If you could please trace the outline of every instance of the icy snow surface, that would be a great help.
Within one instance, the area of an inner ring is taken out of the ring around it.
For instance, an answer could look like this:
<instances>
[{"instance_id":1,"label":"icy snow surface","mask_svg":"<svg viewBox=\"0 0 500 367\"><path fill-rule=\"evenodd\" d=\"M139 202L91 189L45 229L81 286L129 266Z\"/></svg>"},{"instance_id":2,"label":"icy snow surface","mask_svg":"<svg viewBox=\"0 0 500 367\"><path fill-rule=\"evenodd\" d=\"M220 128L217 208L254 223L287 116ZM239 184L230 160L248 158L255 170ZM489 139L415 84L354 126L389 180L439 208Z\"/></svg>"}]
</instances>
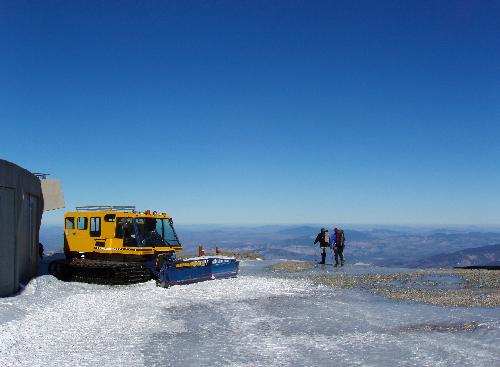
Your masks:
<instances>
[{"instance_id":1,"label":"icy snow surface","mask_svg":"<svg viewBox=\"0 0 500 367\"><path fill-rule=\"evenodd\" d=\"M268 261L248 261L242 263L240 276L236 279L218 280L167 289L157 288L153 282L129 286L105 286L61 282L50 276L43 276L33 280L19 296L0 299L0 366L196 366L200 365L261 366L450 366L455 365L478 366L500 366L500 309L468 309L439 307L414 303L396 302L355 290L344 290L315 285L299 277L273 274L268 268ZM469 323L475 325L472 331L462 326Z\"/></svg>"}]
</instances>

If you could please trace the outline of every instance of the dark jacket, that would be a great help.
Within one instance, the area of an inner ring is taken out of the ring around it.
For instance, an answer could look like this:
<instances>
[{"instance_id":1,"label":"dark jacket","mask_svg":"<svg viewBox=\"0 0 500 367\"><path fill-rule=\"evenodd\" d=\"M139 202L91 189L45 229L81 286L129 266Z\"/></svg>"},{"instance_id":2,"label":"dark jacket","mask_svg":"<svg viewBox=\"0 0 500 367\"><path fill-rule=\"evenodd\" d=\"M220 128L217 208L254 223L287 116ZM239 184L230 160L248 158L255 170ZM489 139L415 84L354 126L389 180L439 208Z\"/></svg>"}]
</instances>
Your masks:
<instances>
[{"instance_id":1,"label":"dark jacket","mask_svg":"<svg viewBox=\"0 0 500 367\"><path fill-rule=\"evenodd\" d=\"M320 247L328 247L329 245L329 236L327 232L320 232L317 236L314 242L314 244L318 243L318 242L320 243Z\"/></svg>"}]
</instances>

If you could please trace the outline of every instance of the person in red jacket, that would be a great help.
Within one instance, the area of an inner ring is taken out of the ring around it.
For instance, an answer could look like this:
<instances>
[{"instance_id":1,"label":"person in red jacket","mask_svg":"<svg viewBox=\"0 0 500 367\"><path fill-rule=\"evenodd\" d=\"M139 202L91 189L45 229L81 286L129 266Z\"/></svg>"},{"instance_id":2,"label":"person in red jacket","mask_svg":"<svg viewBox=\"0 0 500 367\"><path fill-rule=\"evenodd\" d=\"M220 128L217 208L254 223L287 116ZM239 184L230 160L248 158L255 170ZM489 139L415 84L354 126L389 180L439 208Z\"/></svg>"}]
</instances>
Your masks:
<instances>
[{"instance_id":1,"label":"person in red jacket","mask_svg":"<svg viewBox=\"0 0 500 367\"><path fill-rule=\"evenodd\" d=\"M326 256L326 250L329 246L329 236L328 232L329 231L324 228L323 227L316 237L314 244L319 243L321 251L321 260L320 264L325 264Z\"/></svg>"},{"instance_id":2,"label":"person in red jacket","mask_svg":"<svg viewBox=\"0 0 500 367\"><path fill-rule=\"evenodd\" d=\"M339 266L339 257L340 259L340 266L344 266L344 258L343 253L345 245L345 240L344 231L340 229L336 228L334 228L334 234L332 237L330 245L333 247L334 254L335 260L335 267Z\"/></svg>"}]
</instances>

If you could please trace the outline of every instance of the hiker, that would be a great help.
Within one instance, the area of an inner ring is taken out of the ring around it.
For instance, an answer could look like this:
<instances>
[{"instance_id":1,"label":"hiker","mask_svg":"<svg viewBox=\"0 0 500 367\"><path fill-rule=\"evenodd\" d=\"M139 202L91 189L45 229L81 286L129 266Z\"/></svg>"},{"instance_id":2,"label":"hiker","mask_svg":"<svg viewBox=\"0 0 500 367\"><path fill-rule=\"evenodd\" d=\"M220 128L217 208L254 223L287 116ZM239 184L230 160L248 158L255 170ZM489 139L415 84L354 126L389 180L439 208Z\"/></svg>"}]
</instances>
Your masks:
<instances>
[{"instance_id":1,"label":"hiker","mask_svg":"<svg viewBox=\"0 0 500 367\"><path fill-rule=\"evenodd\" d=\"M321 251L321 260L320 264L325 264L326 256L326 249L329 245L329 236L328 232L329 231L324 228L322 228L320 232L317 236L314 242L314 244L319 243Z\"/></svg>"},{"instance_id":2,"label":"hiker","mask_svg":"<svg viewBox=\"0 0 500 367\"><path fill-rule=\"evenodd\" d=\"M43 260L44 254L44 247L42 243L40 242L39 241L38 248L38 253L41 260Z\"/></svg>"},{"instance_id":3,"label":"hiker","mask_svg":"<svg viewBox=\"0 0 500 367\"><path fill-rule=\"evenodd\" d=\"M339 267L339 257L340 259L340 266L343 266L345 262L344 259L343 253L345 244L345 240L344 231L340 229L336 228L334 228L334 233L330 242L330 246L333 247L334 256L335 260L335 267Z\"/></svg>"}]
</instances>

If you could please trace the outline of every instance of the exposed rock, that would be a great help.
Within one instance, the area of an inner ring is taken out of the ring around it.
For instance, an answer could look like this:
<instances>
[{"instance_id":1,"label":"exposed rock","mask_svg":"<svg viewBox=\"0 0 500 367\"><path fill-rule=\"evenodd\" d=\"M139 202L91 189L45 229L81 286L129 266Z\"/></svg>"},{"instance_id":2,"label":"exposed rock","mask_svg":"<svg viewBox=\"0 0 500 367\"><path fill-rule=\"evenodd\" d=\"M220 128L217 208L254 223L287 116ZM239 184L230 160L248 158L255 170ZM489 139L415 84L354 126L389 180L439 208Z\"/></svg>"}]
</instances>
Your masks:
<instances>
[{"instance_id":1,"label":"exposed rock","mask_svg":"<svg viewBox=\"0 0 500 367\"><path fill-rule=\"evenodd\" d=\"M439 270L419 270L415 273L379 274L365 274L361 275L345 274L324 274L312 276L313 281L325 285L342 288L357 288L397 300L420 302L443 306L468 307L500 307L500 272L488 270L469 270L457 269Z\"/></svg>"}]
</instances>

